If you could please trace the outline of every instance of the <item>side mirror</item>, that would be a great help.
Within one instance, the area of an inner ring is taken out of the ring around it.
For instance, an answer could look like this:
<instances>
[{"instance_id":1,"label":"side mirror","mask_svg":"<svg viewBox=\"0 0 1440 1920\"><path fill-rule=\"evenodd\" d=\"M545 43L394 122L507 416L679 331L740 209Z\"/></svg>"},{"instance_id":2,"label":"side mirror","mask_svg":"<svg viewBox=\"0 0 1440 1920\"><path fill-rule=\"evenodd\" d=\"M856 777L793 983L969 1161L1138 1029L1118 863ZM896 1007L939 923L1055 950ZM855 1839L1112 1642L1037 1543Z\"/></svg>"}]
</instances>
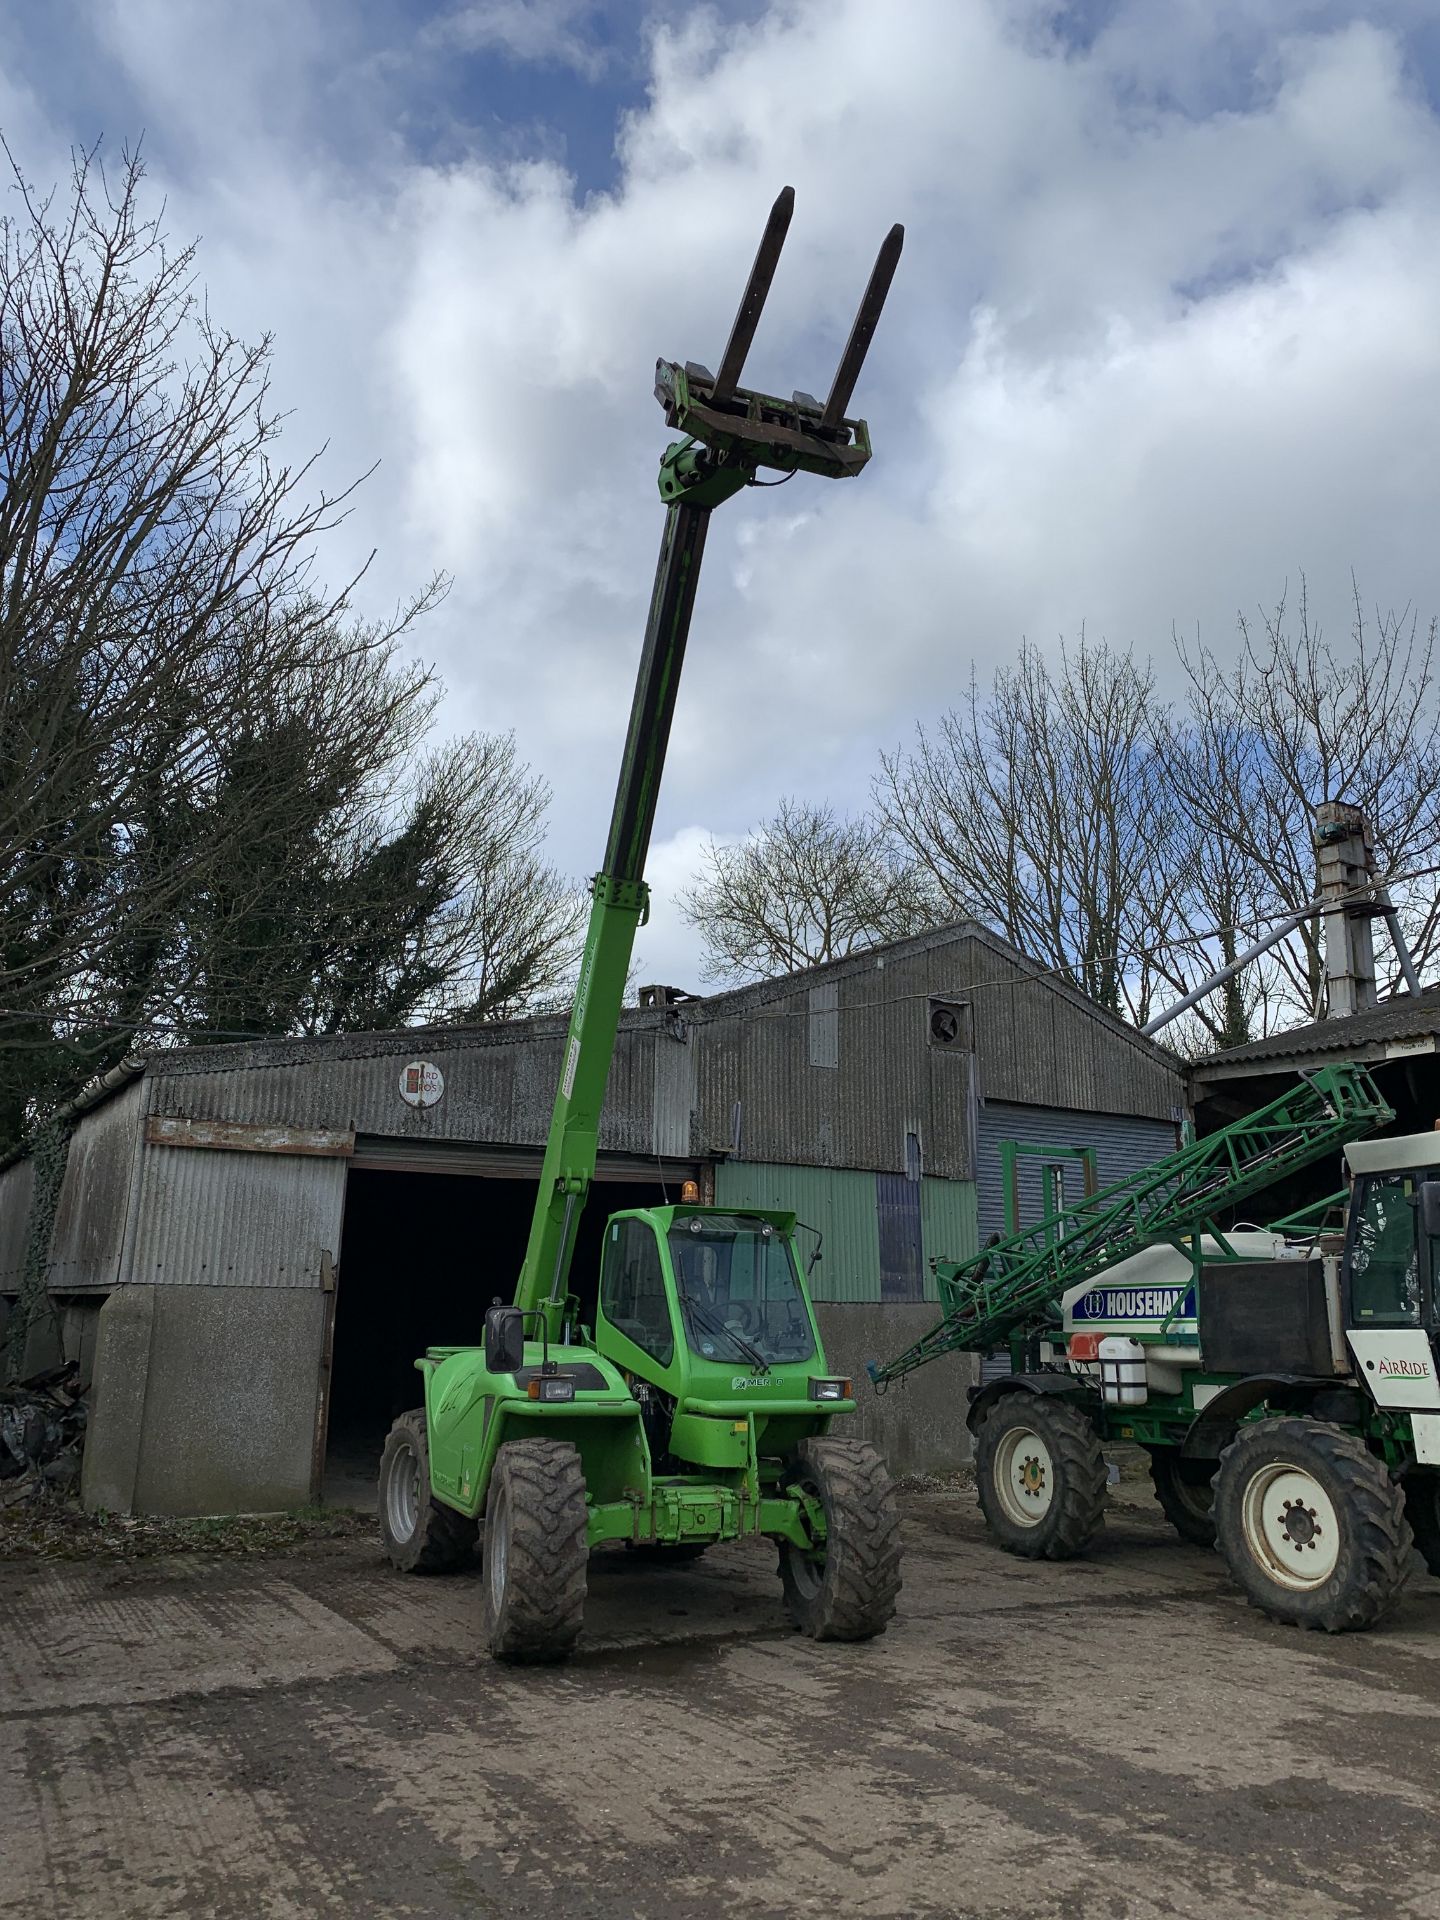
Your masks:
<instances>
[{"instance_id":1,"label":"side mirror","mask_svg":"<svg viewBox=\"0 0 1440 1920\"><path fill-rule=\"evenodd\" d=\"M1423 1232L1433 1239L1440 1239L1440 1180L1426 1180L1419 1185L1418 1198L1420 1221Z\"/></svg>"},{"instance_id":2,"label":"side mirror","mask_svg":"<svg viewBox=\"0 0 1440 1920\"><path fill-rule=\"evenodd\" d=\"M497 1305L487 1311L484 1326L484 1351L487 1370L493 1373L514 1373L524 1362L524 1330L522 1310L514 1306Z\"/></svg>"}]
</instances>

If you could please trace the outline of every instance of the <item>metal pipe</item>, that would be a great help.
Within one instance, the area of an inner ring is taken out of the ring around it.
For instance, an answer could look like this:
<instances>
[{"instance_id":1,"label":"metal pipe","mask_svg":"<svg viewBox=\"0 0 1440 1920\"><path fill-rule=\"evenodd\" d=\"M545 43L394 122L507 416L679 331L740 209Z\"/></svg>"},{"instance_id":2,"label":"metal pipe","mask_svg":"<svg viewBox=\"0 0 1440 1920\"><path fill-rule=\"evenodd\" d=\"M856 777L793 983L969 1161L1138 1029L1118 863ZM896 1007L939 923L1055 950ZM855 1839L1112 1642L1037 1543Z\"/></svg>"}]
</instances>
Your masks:
<instances>
[{"instance_id":1,"label":"metal pipe","mask_svg":"<svg viewBox=\"0 0 1440 1920\"><path fill-rule=\"evenodd\" d=\"M1143 1035L1150 1037L1183 1012L1190 1008L1276 944L1305 920L1315 908L1308 906L1304 910L1294 913L1281 922L1264 937L1230 962L1210 975L1190 992L1140 1029Z\"/></svg>"},{"instance_id":2,"label":"metal pipe","mask_svg":"<svg viewBox=\"0 0 1440 1920\"><path fill-rule=\"evenodd\" d=\"M1421 985L1411 952L1400 925L1398 914L1387 888L1377 891L1377 898L1383 910L1384 915L1408 991L1418 997L1422 991Z\"/></svg>"}]
</instances>

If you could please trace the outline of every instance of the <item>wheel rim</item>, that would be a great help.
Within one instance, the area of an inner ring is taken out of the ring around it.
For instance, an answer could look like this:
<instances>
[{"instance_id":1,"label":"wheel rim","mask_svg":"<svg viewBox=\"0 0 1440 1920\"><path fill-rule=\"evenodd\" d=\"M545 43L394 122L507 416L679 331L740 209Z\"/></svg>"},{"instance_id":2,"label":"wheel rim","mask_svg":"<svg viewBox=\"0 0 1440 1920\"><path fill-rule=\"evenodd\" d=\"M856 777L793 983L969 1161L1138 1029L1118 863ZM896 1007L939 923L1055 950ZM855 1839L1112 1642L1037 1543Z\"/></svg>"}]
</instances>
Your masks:
<instances>
[{"instance_id":1,"label":"wheel rim","mask_svg":"<svg viewBox=\"0 0 1440 1920\"><path fill-rule=\"evenodd\" d=\"M1289 1589L1308 1592L1323 1585L1335 1571L1340 1551L1340 1527L1336 1509L1324 1487L1313 1474L1290 1463L1276 1462L1257 1470L1246 1486L1241 1507L1246 1549L1272 1580Z\"/></svg>"},{"instance_id":2,"label":"wheel rim","mask_svg":"<svg viewBox=\"0 0 1440 1920\"><path fill-rule=\"evenodd\" d=\"M392 1455L386 1490L386 1515L392 1537L401 1542L408 1541L414 1534L418 1525L420 1505L420 1461L417 1449L408 1441L402 1441Z\"/></svg>"},{"instance_id":3,"label":"wheel rim","mask_svg":"<svg viewBox=\"0 0 1440 1920\"><path fill-rule=\"evenodd\" d=\"M484 1554L488 1574L493 1608L498 1613L504 1601L508 1560L508 1500L501 1488L497 1493L494 1516L487 1525Z\"/></svg>"},{"instance_id":4,"label":"wheel rim","mask_svg":"<svg viewBox=\"0 0 1440 1920\"><path fill-rule=\"evenodd\" d=\"M1006 1517L1019 1526L1032 1527L1042 1523L1053 1503L1055 1484L1054 1462L1045 1440L1031 1428L1019 1426L1009 1430L1001 1439L994 1458L993 1479L995 1490Z\"/></svg>"}]
</instances>

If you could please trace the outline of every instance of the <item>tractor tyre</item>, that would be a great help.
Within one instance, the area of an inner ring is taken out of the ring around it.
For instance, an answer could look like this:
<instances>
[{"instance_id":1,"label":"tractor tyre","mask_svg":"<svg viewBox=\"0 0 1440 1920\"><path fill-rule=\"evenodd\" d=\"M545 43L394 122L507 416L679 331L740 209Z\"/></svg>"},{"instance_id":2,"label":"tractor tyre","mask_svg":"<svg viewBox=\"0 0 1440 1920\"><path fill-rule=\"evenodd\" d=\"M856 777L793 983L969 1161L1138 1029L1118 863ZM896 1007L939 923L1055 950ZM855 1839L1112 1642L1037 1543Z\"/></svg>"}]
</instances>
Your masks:
<instances>
[{"instance_id":1,"label":"tractor tyre","mask_svg":"<svg viewBox=\"0 0 1440 1920\"><path fill-rule=\"evenodd\" d=\"M1431 1574L1440 1575L1440 1472L1422 1471L1408 1474L1403 1482L1405 1514L1413 1532L1415 1544Z\"/></svg>"},{"instance_id":2,"label":"tractor tyre","mask_svg":"<svg viewBox=\"0 0 1440 1920\"><path fill-rule=\"evenodd\" d=\"M1065 1560L1081 1555L1104 1523L1107 1471L1097 1432L1082 1409L1063 1399L1017 1390L1001 1397L982 1420L976 1437L975 1468L980 1506L991 1532L1004 1550L1031 1559Z\"/></svg>"},{"instance_id":3,"label":"tractor tyre","mask_svg":"<svg viewBox=\"0 0 1440 1920\"><path fill-rule=\"evenodd\" d=\"M431 1493L426 1417L423 1407L400 1415L389 1430L381 1457L377 1503L383 1547L391 1563L399 1570L423 1574L444 1573L457 1570L472 1560L479 1524L436 1500Z\"/></svg>"},{"instance_id":4,"label":"tractor tyre","mask_svg":"<svg viewBox=\"0 0 1440 1920\"><path fill-rule=\"evenodd\" d=\"M807 1552L786 1539L779 1542L779 1566L786 1608L795 1626L815 1640L860 1641L882 1633L893 1616L902 1581L899 1515L888 1471L880 1454L867 1442L813 1437L801 1442L782 1479L782 1486L797 1489L821 1506L826 1524L826 1542L822 1552Z\"/></svg>"},{"instance_id":5,"label":"tractor tyre","mask_svg":"<svg viewBox=\"0 0 1440 1920\"><path fill-rule=\"evenodd\" d=\"M1250 1603L1276 1621L1328 1632L1363 1630L1372 1626L1396 1604L1405 1584L1412 1541L1401 1489L1357 1437L1325 1422L1284 1416L1242 1425L1234 1442L1224 1451L1215 1484L1215 1517L1220 1551Z\"/></svg>"},{"instance_id":6,"label":"tractor tyre","mask_svg":"<svg viewBox=\"0 0 1440 1920\"><path fill-rule=\"evenodd\" d=\"M568 1657L580 1635L587 1589L588 1558L586 1489L579 1453L572 1444L551 1440L511 1441L498 1449L487 1498L484 1552L484 1629L490 1652L497 1660L532 1664L553 1663Z\"/></svg>"},{"instance_id":7,"label":"tractor tyre","mask_svg":"<svg viewBox=\"0 0 1440 1920\"><path fill-rule=\"evenodd\" d=\"M1216 1542L1213 1483L1216 1466L1214 1461L1188 1458L1182 1455L1178 1447L1164 1446L1150 1449L1151 1474L1156 1498L1166 1517L1183 1540L1201 1547L1213 1548Z\"/></svg>"}]
</instances>

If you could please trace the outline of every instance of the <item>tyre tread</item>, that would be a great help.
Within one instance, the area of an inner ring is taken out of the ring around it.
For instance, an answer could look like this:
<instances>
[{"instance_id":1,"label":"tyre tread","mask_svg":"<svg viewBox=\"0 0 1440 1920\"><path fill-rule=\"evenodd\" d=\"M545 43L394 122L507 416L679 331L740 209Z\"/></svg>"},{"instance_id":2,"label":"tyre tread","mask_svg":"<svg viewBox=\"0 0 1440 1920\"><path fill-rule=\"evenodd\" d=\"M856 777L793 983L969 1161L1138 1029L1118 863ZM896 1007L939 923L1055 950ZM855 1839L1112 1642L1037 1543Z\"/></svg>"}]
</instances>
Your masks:
<instances>
[{"instance_id":1,"label":"tyre tread","mask_svg":"<svg viewBox=\"0 0 1440 1920\"><path fill-rule=\"evenodd\" d=\"M432 1493L422 1501L417 1528L410 1543L393 1542L385 1525L385 1475L392 1437L400 1433L412 1442L420 1460L422 1489L429 1489L428 1435L425 1408L416 1408L398 1416L391 1427L382 1456L378 1505L382 1539L387 1556L399 1570L423 1575L451 1573L471 1562L478 1536L478 1522L435 1499Z\"/></svg>"},{"instance_id":2,"label":"tyre tread","mask_svg":"<svg viewBox=\"0 0 1440 1920\"><path fill-rule=\"evenodd\" d=\"M1096 1429L1080 1408L1060 1398L1011 1392L1001 1396L982 1420L976 1448L976 1474L982 1508L992 1534L1004 1549L1025 1558L1063 1560L1080 1556L1104 1524L1108 1472ZM1045 1440L1056 1463L1057 1495L1046 1521L1028 1530L1007 1522L990 1492L989 1471L1000 1437L1022 1406L1027 1420Z\"/></svg>"},{"instance_id":3,"label":"tyre tread","mask_svg":"<svg viewBox=\"0 0 1440 1920\"><path fill-rule=\"evenodd\" d=\"M584 1477L579 1452L571 1443L541 1439L507 1442L498 1453L492 1475L506 1475L511 1521L507 1563L507 1612L504 1622L495 1622L489 1584L486 1588L487 1622L491 1632L491 1650L498 1659L532 1664L559 1661L572 1652L581 1631L588 1584L587 1514Z\"/></svg>"},{"instance_id":4,"label":"tyre tread","mask_svg":"<svg viewBox=\"0 0 1440 1920\"><path fill-rule=\"evenodd\" d=\"M1216 1508L1220 1550L1250 1604L1274 1621L1333 1633L1368 1629L1396 1605L1407 1581L1414 1536L1404 1510L1403 1491L1357 1436L1321 1420L1291 1416L1245 1423L1223 1455L1216 1481ZM1333 1474L1355 1518L1352 1576L1331 1595L1324 1589L1288 1600L1264 1576L1246 1547L1239 1509L1247 1469L1288 1450L1316 1450Z\"/></svg>"},{"instance_id":5,"label":"tyre tread","mask_svg":"<svg viewBox=\"0 0 1440 1920\"><path fill-rule=\"evenodd\" d=\"M817 1596L800 1596L786 1578L786 1601L798 1626L816 1640L857 1641L880 1635L893 1617L902 1583L900 1519L888 1470L878 1450L867 1441L814 1437L799 1443L796 1466L822 1486L828 1529L825 1579ZM787 1570L787 1547L781 1542L782 1578Z\"/></svg>"}]
</instances>

